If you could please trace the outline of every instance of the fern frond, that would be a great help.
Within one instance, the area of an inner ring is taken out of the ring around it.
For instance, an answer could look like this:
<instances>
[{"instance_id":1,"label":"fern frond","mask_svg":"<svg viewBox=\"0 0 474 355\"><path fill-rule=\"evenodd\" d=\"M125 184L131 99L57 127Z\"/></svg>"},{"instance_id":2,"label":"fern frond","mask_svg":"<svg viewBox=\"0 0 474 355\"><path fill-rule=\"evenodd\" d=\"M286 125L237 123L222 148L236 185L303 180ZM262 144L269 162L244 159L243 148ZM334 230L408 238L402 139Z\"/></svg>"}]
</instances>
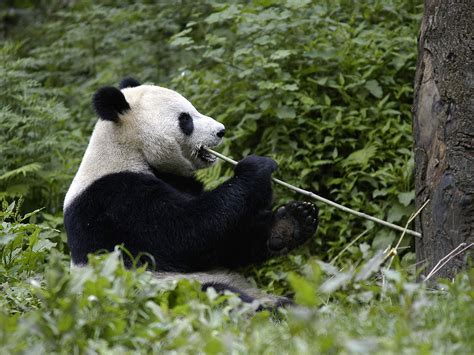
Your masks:
<instances>
[{"instance_id":1,"label":"fern frond","mask_svg":"<svg viewBox=\"0 0 474 355\"><path fill-rule=\"evenodd\" d=\"M34 162L36 163L31 163L7 172L0 176L0 181L6 181L21 175L24 177L30 174L32 174L36 173L42 169L42 165L38 163Z\"/></svg>"}]
</instances>

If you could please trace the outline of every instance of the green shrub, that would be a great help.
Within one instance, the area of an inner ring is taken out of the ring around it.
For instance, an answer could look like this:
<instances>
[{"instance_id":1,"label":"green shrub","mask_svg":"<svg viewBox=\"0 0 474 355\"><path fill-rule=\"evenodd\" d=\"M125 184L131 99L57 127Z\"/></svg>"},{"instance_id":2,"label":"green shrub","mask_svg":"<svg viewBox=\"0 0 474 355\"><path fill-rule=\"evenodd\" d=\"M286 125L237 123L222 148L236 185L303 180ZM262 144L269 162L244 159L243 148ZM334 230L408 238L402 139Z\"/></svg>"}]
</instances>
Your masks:
<instances>
[{"instance_id":1,"label":"green shrub","mask_svg":"<svg viewBox=\"0 0 474 355\"><path fill-rule=\"evenodd\" d=\"M46 206L50 212L56 213L61 211L63 191L66 189L81 154L82 146L77 145L78 138L69 128L68 120L70 116L67 108L55 98L52 90L45 89L30 72L36 68L38 61L32 58L18 58L17 53L22 45L8 42L0 48L0 60L3 64L0 68L0 154L2 161L0 168L0 197L13 197L24 196L27 210Z\"/></svg>"},{"instance_id":2,"label":"green shrub","mask_svg":"<svg viewBox=\"0 0 474 355\"><path fill-rule=\"evenodd\" d=\"M2 138L8 144L1 144L7 163L1 168L0 185L6 198L24 195L26 210L44 207L53 214L60 210L63 196L80 160L95 120L90 103L93 92L102 85L116 85L121 78L128 75L174 88L183 93L202 111L225 123L229 133L222 151L238 159L252 152L273 157L281 164L277 175L287 181L351 207L402 225L412 211L413 197L410 109L416 50L416 36L421 9L418 4L405 0L355 2L344 0L318 2L294 1L183 2L177 12L174 3L108 2L98 5L85 0L66 3L56 1L31 7L28 2L21 4L28 10L6 13L19 25L6 33L12 42L1 49L5 59L3 90ZM321 205L319 236L310 246L310 253L334 257L353 236L372 227L371 223ZM387 246L397 235L392 231L376 226L361 240L375 248ZM219 165L198 175L210 189L231 174L231 168ZM277 187L277 203L301 197ZM355 260L361 256L359 248L350 248L347 254ZM31 26L20 26L29 21Z\"/></svg>"},{"instance_id":3,"label":"green shrub","mask_svg":"<svg viewBox=\"0 0 474 355\"><path fill-rule=\"evenodd\" d=\"M390 353L434 353L453 354L474 352L474 329L471 325L474 311L474 269L458 276L456 280L427 287L425 283L413 284L411 276L401 269L388 269L382 266L383 253L375 253L359 266L341 271L331 265L312 259L297 272L284 275L289 281L298 306L275 314L265 311L255 314L251 306L243 303L234 295L218 296L211 288L205 293L200 291L200 285L186 281L162 283L144 269L128 270L122 266L117 252L106 255L91 257L89 267L71 271L59 233L45 226L31 223L34 214L21 217L15 204L4 204L0 217L0 331L0 353L103 353L166 352L219 354L224 353Z\"/></svg>"},{"instance_id":4,"label":"green shrub","mask_svg":"<svg viewBox=\"0 0 474 355\"><path fill-rule=\"evenodd\" d=\"M0 353L122 353L147 352L210 353L470 353L474 352L472 319L474 300L474 274L471 269L452 282L429 285L415 282L412 252L394 258L392 269L387 267L386 255L381 252L398 234L322 205L318 235L309 247L246 270L249 277L269 292L294 295L297 307L274 314L266 311L257 314L234 295L217 296L211 289L203 294L197 284L184 281L163 285L144 269L126 270L121 264L117 252L107 255L92 256L89 268L71 272L61 212L63 197L80 161L96 119L89 104L92 93L102 85L115 85L126 75L179 90L202 111L227 124L228 136L220 151L238 160L251 152L271 156L279 162L278 177L354 208L403 225L413 208L413 195L410 111L421 3L408 0L330 1L181 1L177 9L176 2L61 0L46 1L14 0L0 4L0 151L0 197L16 203L3 203L0 218ZM231 167L221 164L197 174L211 189L232 173ZM276 186L277 203L300 197ZM406 235L402 245L410 250L411 240ZM24 196L23 208L17 198Z\"/></svg>"}]
</instances>

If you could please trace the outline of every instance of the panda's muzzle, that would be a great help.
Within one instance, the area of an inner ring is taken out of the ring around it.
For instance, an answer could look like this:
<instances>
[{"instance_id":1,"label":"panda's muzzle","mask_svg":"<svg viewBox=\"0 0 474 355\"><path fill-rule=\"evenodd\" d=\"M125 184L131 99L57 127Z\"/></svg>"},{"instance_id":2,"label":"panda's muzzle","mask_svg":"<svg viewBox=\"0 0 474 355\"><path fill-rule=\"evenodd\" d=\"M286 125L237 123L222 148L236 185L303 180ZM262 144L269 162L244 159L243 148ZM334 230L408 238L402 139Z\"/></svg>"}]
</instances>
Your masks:
<instances>
[{"instance_id":1,"label":"panda's muzzle","mask_svg":"<svg viewBox=\"0 0 474 355\"><path fill-rule=\"evenodd\" d=\"M215 162L217 158L213 155L208 152L204 149L204 146L200 147L197 153L198 158L209 164L211 164Z\"/></svg>"}]
</instances>

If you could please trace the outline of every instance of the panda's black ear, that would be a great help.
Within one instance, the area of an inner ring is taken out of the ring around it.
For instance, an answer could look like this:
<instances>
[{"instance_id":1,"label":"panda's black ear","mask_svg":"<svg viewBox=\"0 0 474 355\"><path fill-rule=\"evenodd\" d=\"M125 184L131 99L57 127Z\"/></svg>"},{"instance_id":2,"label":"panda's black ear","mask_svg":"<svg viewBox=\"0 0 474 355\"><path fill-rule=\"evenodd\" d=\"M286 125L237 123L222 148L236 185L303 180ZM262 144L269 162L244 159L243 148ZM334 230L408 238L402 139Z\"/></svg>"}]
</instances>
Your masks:
<instances>
[{"instance_id":1,"label":"panda's black ear","mask_svg":"<svg viewBox=\"0 0 474 355\"><path fill-rule=\"evenodd\" d=\"M93 106L95 110L101 119L115 122L119 122L119 115L125 112L130 109L130 107L123 94L120 90L114 87L103 87L96 92L93 97Z\"/></svg>"},{"instance_id":2,"label":"panda's black ear","mask_svg":"<svg viewBox=\"0 0 474 355\"><path fill-rule=\"evenodd\" d=\"M135 79L131 77L126 77L120 82L119 87L121 89L127 88L131 88L136 87L141 85L142 84Z\"/></svg>"}]
</instances>

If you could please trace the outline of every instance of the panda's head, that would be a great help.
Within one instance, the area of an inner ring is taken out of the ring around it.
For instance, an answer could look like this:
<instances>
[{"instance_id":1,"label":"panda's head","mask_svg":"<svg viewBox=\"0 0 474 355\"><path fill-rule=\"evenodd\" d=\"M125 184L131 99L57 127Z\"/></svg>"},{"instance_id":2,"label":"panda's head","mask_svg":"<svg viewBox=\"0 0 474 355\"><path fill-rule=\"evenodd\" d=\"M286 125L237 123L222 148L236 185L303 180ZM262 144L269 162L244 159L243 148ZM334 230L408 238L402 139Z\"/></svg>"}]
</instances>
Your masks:
<instances>
[{"instance_id":1,"label":"panda's head","mask_svg":"<svg viewBox=\"0 0 474 355\"><path fill-rule=\"evenodd\" d=\"M132 149L140 154L149 166L159 170L184 175L190 175L194 170L207 167L215 162L215 157L206 152L202 147L215 147L220 143L225 132L224 125L209 117L202 114L186 99L175 91L152 85L143 85L131 78L126 78L120 84L120 89L113 87L105 87L98 90L93 97L93 105L102 122L99 122L119 146L126 149Z\"/></svg>"}]
</instances>

